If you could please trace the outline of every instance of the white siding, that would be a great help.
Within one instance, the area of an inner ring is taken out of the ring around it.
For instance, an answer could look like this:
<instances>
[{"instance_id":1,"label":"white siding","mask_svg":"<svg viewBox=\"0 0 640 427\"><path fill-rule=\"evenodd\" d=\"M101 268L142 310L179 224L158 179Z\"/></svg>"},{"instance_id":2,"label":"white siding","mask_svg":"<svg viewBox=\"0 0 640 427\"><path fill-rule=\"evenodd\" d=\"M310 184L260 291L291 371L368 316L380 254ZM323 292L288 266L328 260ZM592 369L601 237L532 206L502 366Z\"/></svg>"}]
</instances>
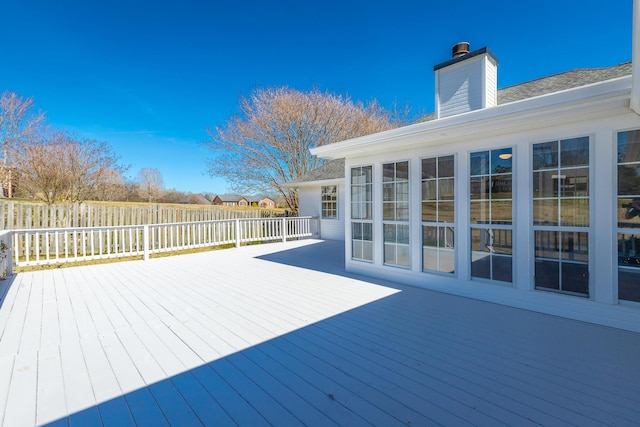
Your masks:
<instances>
[{"instance_id":1,"label":"white siding","mask_svg":"<svg viewBox=\"0 0 640 427\"><path fill-rule=\"evenodd\" d=\"M321 185L301 187L298 189L299 207L299 214L302 216L312 216L320 219L320 238L332 240L344 240L345 230L345 211L344 206L345 200L344 193L345 195L344 184L338 184L338 219L322 219L321 202Z\"/></svg>"},{"instance_id":2,"label":"white siding","mask_svg":"<svg viewBox=\"0 0 640 427\"><path fill-rule=\"evenodd\" d=\"M436 107L436 113L438 118L448 117L496 105L497 101L497 66L489 59L488 55L484 54L441 69L436 72L436 88L437 92Z\"/></svg>"},{"instance_id":3,"label":"white siding","mask_svg":"<svg viewBox=\"0 0 640 427\"><path fill-rule=\"evenodd\" d=\"M360 157L346 158L345 168L361 165L374 165L374 262L353 261L347 251L345 261L347 270L436 290L458 294L598 323L598 316L590 312L610 308L614 316L619 316L620 324L629 322L628 317L639 311L630 304L617 305L617 265L615 208L616 204L616 184L615 140L617 131L640 128L640 119L628 109L621 109L618 114L607 117L585 116L578 121L574 118L564 121L560 115L552 124L547 118L532 118L530 130L520 131L515 127L507 131L502 127L500 133L448 140L444 138L438 145L366 155L365 149ZM589 232L590 290L589 298L580 298L534 290L533 279L535 272L532 215L532 144L536 143L584 136L589 136L591 145L590 212ZM513 284L497 285L471 279L470 265L469 210L469 152L512 146L514 162ZM422 272L422 260L420 230L421 211L419 174L421 158L451 154L456 155L456 272L453 278ZM381 165L384 163L410 159L410 217L412 258L410 270L384 265L382 254L383 241L381 188Z\"/></svg>"},{"instance_id":4,"label":"white siding","mask_svg":"<svg viewBox=\"0 0 640 427\"><path fill-rule=\"evenodd\" d=\"M497 105L497 65L490 60L486 56L485 61L485 80L486 84L485 91L485 108L490 107Z\"/></svg>"}]
</instances>

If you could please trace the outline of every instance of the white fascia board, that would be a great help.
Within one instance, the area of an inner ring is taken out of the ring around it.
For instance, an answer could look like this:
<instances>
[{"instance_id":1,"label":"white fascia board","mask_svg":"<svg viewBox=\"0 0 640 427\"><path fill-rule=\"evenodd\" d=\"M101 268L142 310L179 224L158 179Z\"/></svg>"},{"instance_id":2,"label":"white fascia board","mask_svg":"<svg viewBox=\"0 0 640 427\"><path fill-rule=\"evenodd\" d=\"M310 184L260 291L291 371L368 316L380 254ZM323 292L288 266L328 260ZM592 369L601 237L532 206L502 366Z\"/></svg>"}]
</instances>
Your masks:
<instances>
[{"instance_id":1,"label":"white fascia board","mask_svg":"<svg viewBox=\"0 0 640 427\"><path fill-rule=\"evenodd\" d=\"M415 124L374 134L313 148L310 153L324 159L331 159L383 152L448 143L469 135L496 135L537 128L542 120L546 126L588 119L592 116L601 117L628 112L632 77L626 76L615 79L539 96L445 118Z\"/></svg>"},{"instance_id":2,"label":"white fascia board","mask_svg":"<svg viewBox=\"0 0 640 427\"><path fill-rule=\"evenodd\" d=\"M322 180L308 181L302 182L298 182L286 183L282 185L285 187L293 188L304 187L321 186L342 184L344 181L344 177L338 178Z\"/></svg>"}]
</instances>

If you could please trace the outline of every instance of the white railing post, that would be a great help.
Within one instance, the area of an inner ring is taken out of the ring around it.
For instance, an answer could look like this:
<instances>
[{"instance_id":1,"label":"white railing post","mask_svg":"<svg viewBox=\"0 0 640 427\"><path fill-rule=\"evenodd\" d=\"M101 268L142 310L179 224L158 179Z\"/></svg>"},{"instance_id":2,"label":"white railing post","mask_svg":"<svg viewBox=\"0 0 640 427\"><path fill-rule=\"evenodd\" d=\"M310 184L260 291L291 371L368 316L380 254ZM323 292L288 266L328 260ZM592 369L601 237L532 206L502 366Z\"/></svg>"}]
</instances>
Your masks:
<instances>
[{"instance_id":1,"label":"white railing post","mask_svg":"<svg viewBox=\"0 0 640 427\"><path fill-rule=\"evenodd\" d=\"M286 243L287 239L286 222L287 217L283 217L282 220L282 242L285 243Z\"/></svg>"},{"instance_id":2,"label":"white railing post","mask_svg":"<svg viewBox=\"0 0 640 427\"><path fill-rule=\"evenodd\" d=\"M241 219L237 218L235 220L235 238L236 248L239 248L241 245L241 231L240 220Z\"/></svg>"},{"instance_id":3,"label":"white railing post","mask_svg":"<svg viewBox=\"0 0 640 427\"><path fill-rule=\"evenodd\" d=\"M0 233L0 238L6 247L5 251L1 260L0 269L0 273L5 273L7 277L13 274L13 265L14 261L12 248L14 244L13 240L13 231L8 230Z\"/></svg>"},{"instance_id":4,"label":"white railing post","mask_svg":"<svg viewBox=\"0 0 640 427\"><path fill-rule=\"evenodd\" d=\"M146 225L143 225L143 260L145 261L149 260L149 241L150 243L149 234L149 228L148 224L144 224Z\"/></svg>"}]
</instances>

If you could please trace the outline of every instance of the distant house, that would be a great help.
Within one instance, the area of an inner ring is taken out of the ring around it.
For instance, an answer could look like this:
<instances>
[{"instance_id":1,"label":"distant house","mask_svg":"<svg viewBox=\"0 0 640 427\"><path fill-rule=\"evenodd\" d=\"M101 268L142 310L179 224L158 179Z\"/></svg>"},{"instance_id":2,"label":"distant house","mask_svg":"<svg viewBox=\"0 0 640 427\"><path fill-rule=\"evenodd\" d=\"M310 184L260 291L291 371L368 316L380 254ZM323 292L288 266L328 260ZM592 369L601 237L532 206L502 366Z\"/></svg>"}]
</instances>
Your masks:
<instances>
[{"instance_id":1,"label":"distant house","mask_svg":"<svg viewBox=\"0 0 640 427\"><path fill-rule=\"evenodd\" d=\"M313 148L310 152L328 163L289 184L298 188L300 214L321 217L321 238L345 239L345 266L348 271L540 311L585 318L593 307L615 312L624 322L626 310L640 309L640 69L640 43L634 43L634 62L605 68L575 70L497 90L497 57L487 48L469 52L467 43L454 46L454 57L435 66L436 110L426 121L387 131Z\"/></svg>"},{"instance_id":2,"label":"distant house","mask_svg":"<svg viewBox=\"0 0 640 427\"><path fill-rule=\"evenodd\" d=\"M243 207L249 206L249 202L245 197L237 195L217 195L213 200L212 205L230 206L234 206Z\"/></svg>"},{"instance_id":3,"label":"distant house","mask_svg":"<svg viewBox=\"0 0 640 427\"><path fill-rule=\"evenodd\" d=\"M181 199L179 202L181 204L192 204L209 205L210 203L203 195L197 194L189 194Z\"/></svg>"},{"instance_id":4,"label":"distant house","mask_svg":"<svg viewBox=\"0 0 640 427\"><path fill-rule=\"evenodd\" d=\"M250 206L255 207L257 207L267 209L271 209L276 208L276 202L271 198L267 196L257 196L249 198L249 202Z\"/></svg>"}]
</instances>

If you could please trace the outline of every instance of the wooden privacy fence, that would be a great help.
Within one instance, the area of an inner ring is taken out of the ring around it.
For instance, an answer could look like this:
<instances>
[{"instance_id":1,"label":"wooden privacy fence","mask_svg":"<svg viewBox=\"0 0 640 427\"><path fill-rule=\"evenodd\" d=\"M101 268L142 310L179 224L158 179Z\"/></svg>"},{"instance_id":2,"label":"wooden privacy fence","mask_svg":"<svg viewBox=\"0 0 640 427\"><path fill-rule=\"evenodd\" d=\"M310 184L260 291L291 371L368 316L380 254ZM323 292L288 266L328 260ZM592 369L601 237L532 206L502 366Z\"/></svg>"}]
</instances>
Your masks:
<instances>
[{"instance_id":1,"label":"wooden privacy fence","mask_svg":"<svg viewBox=\"0 0 640 427\"><path fill-rule=\"evenodd\" d=\"M235 219L179 223L94 227L34 229L19 229L0 232L0 239L10 246L8 256L14 263L9 262L9 273L12 266L25 266L141 256L147 261L150 254L172 251L232 244L238 247L243 243L274 241L313 236L311 222L318 219L310 217L287 217L289 218Z\"/></svg>"},{"instance_id":2,"label":"wooden privacy fence","mask_svg":"<svg viewBox=\"0 0 640 427\"><path fill-rule=\"evenodd\" d=\"M187 222L222 220L238 218L260 218L273 216L272 211L259 209L243 210L235 210L221 209L215 206L191 207L180 207L163 205L137 206L120 207L88 202L70 205L48 205L16 201L0 200L0 230L42 228L102 227Z\"/></svg>"}]
</instances>

